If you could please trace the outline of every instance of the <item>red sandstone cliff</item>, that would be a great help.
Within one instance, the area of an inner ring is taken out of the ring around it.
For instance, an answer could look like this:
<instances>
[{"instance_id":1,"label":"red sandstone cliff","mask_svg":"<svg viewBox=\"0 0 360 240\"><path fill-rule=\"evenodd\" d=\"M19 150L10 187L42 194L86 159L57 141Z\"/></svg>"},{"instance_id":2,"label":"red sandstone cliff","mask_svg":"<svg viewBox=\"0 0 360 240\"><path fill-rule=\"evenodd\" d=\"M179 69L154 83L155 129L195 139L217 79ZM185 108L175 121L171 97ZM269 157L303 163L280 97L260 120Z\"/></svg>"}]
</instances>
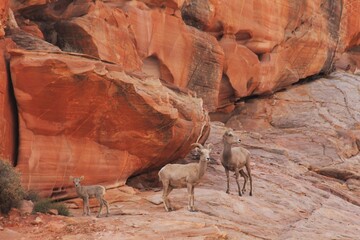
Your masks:
<instances>
[{"instance_id":1,"label":"red sandstone cliff","mask_svg":"<svg viewBox=\"0 0 360 240\"><path fill-rule=\"evenodd\" d=\"M5 0L0 3L0 107L0 157L16 163L23 174L25 185L30 188L36 188L49 195L69 185L67 178L69 174L87 174L96 182L105 182L109 184L121 184L132 174L156 167L185 155L190 150L189 146L201 133L201 128L207 121L200 99L194 97L192 91L203 100L205 109L211 112L233 110L235 100L255 94L271 93L309 76L332 71L334 67L356 71L359 62L360 24L357 13L360 6L356 0L332 1L285 1L274 3L270 1L230 1L218 0L166 1L146 0L142 1L42 0L29 1ZM19 28L9 27L4 31L9 5L13 10ZM9 55L7 50L13 48L24 49L14 51ZM209 134L206 127L203 135Z\"/></svg>"}]
</instances>

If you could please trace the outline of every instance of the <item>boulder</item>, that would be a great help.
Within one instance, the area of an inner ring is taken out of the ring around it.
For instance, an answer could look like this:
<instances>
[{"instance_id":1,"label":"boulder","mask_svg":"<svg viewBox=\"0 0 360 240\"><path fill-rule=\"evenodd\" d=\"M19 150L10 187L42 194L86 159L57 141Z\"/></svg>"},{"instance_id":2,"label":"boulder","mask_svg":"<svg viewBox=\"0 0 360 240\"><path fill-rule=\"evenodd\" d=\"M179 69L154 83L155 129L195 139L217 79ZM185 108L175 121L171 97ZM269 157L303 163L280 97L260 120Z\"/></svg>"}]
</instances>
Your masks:
<instances>
[{"instance_id":1,"label":"boulder","mask_svg":"<svg viewBox=\"0 0 360 240\"><path fill-rule=\"evenodd\" d=\"M126 16L122 10L118 8L112 8L100 1L91 2L75 1L67 7L63 15L64 20L56 22L54 27L58 37L57 44L65 51L82 53L97 57L103 60L118 64L128 71L139 70L142 64L135 47L136 42L134 41L131 30L131 27L127 21Z\"/></svg>"},{"instance_id":2,"label":"boulder","mask_svg":"<svg viewBox=\"0 0 360 240\"><path fill-rule=\"evenodd\" d=\"M19 208L21 215L27 214L31 214L33 210L34 206L34 203L30 200L22 200L20 204L20 208Z\"/></svg>"},{"instance_id":3,"label":"boulder","mask_svg":"<svg viewBox=\"0 0 360 240\"><path fill-rule=\"evenodd\" d=\"M69 193L69 187L73 188L68 176L85 175L85 184L101 183L107 186L118 186L124 184L127 178L131 175L158 168L163 165L186 155L191 149L190 144L198 141L203 142L209 131L207 114L203 111L202 100L179 90L172 90L163 86L159 80L147 77L142 74L126 74L119 65L108 64L82 55L14 50L11 54L10 68L18 109L20 138L18 163L17 168L21 171L24 188L38 190L42 196L65 197L76 195L73 190Z\"/></svg>"}]
</instances>

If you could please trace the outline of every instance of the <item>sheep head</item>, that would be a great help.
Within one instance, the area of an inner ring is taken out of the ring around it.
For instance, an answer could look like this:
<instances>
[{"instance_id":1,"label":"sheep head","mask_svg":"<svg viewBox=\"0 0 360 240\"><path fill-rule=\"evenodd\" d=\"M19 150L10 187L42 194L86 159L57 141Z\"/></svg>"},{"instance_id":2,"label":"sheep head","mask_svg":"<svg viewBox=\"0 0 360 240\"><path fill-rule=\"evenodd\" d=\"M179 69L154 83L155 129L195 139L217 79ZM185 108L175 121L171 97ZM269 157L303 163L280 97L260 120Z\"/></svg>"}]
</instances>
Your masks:
<instances>
[{"instance_id":1,"label":"sheep head","mask_svg":"<svg viewBox=\"0 0 360 240\"><path fill-rule=\"evenodd\" d=\"M241 141L239 137L231 130L227 130L227 132L226 130L223 136L223 141L226 143L231 144L240 143Z\"/></svg>"},{"instance_id":2,"label":"sheep head","mask_svg":"<svg viewBox=\"0 0 360 240\"><path fill-rule=\"evenodd\" d=\"M76 187L80 186L80 182L84 179L84 176L78 177L74 177L70 176L70 180L72 180L75 186Z\"/></svg>"},{"instance_id":3,"label":"sheep head","mask_svg":"<svg viewBox=\"0 0 360 240\"><path fill-rule=\"evenodd\" d=\"M196 148L195 148L197 152L200 156L200 161L204 160L209 161L210 161L210 153L212 149L209 147L213 146L211 144L207 144L205 148L203 145L202 145L198 143L193 143L192 146L196 146Z\"/></svg>"}]
</instances>

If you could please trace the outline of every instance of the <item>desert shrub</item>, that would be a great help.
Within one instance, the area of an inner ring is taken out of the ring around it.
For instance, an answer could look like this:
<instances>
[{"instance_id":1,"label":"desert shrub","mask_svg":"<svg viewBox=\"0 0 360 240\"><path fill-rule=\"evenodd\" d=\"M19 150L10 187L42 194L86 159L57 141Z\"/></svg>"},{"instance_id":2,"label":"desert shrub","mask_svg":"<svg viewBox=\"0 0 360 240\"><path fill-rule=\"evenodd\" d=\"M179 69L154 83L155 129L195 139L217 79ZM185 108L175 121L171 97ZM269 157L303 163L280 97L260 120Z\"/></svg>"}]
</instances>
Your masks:
<instances>
[{"instance_id":1,"label":"desert shrub","mask_svg":"<svg viewBox=\"0 0 360 240\"><path fill-rule=\"evenodd\" d=\"M57 210L59 215L68 216L70 215L68 208L62 203L52 202L52 200L48 198L44 198L46 199L41 199L38 201L34 203L33 213L38 212L44 213L48 213L50 209L55 209Z\"/></svg>"},{"instance_id":2,"label":"desert shrub","mask_svg":"<svg viewBox=\"0 0 360 240\"><path fill-rule=\"evenodd\" d=\"M24 191L21 185L20 178L20 174L8 163L0 160L0 212L5 214L9 212L13 207L19 207L20 202L24 196Z\"/></svg>"},{"instance_id":3,"label":"desert shrub","mask_svg":"<svg viewBox=\"0 0 360 240\"><path fill-rule=\"evenodd\" d=\"M33 202L36 202L40 200L41 198L38 193L39 192L37 192L34 190L30 190L26 192L24 198L25 200L29 200Z\"/></svg>"},{"instance_id":4,"label":"desert shrub","mask_svg":"<svg viewBox=\"0 0 360 240\"><path fill-rule=\"evenodd\" d=\"M60 203L56 203L55 205L54 203L54 208L58 210L58 213L59 215L68 216L70 215L70 213L68 209L65 205L66 204Z\"/></svg>"},{"instance_id":5,"label":"desert shrub","mask_svg":"<svg viewBox=\"0 0 360 240\"><path fill-rule=\"evenodd\" d=\"M47 198L43 199L41 199L34 203L33 212L33 213L37 212L44 213L48 213L51 208L52 208L52 204L51 199Z\"/></svg>"}]
</instances>

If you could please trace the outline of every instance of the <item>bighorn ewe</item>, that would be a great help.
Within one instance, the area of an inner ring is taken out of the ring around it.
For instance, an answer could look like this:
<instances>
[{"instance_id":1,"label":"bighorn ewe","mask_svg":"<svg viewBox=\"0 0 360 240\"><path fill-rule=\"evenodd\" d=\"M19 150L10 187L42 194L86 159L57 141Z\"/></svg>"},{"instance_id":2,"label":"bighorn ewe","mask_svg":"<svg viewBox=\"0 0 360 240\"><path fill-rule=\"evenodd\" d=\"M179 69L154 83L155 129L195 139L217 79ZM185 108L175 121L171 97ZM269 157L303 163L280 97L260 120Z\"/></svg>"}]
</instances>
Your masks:
<instances>
[{"instance_id":1,"label":"bighorn ewe","mask_svg":"<svg viewBox=\"0 0 360 240\"><path fill-rule=\"evenodd\" d=\"M107 210L107 212L106 216L110 215L109 214L109 207L107 202L104 198L105 191L105 187L101 186L102 185L81 186L80 182L85 178L82 176L78 178L79 177L74 177L70 176L70 180L72 180L75 186L78 196L83 199L83 215L90 215L89 198L91 198L96 197L98 200L100 204L100 208L97 217L100 217L102 206L105 205Z\"/></svg>"},{"instance_id":2,"label":"bighorn ewe","mask_svg":"<svg viewBox=\"0 0 360 240\"><path fill-rule=\"evenodd\" d=\"M198 143L195 143L191 145L196 147L196 149L200 155L199 163L179 164L168 164L163 167L158 173L159 177L162 182L163 186L163 201L166 211L172 211L173 209L170 204L170 200L168 198L169 193L175 188L182 188L187 187L189 200L188 205L188 211L195 211L194 204L194 188L199 182L201 178L204 174L206 170L208 161L210 161L210 155L211 149L209 144L205 147Z\"/></svg>"},{"instance_id":3,"label":"bighorn ewe","mask_svg":"<svg viewBox=\"0 0 360 240\"><path fill-rule=\"evenodd\" d=\"M242 193L244 193L247 180L249 176L250 184L250 191L249 195L252 196L252 180L250 166L250 152L242 147L232 147L233 144L241 142L238 136L234 134L233 130L228 130L224 133L223 138L224 148L222 152L221 161L222 164L225 169L226 174L227 178L227 188L226 193L229 193L229 171L235 172L236 180L238 187L239 196L242 196ZM244 184L241 193L240 189L239 178L240 173L244 179ZM245 165L248 175L244 172L243 168Z\"/></svg>"}]
</instances>

